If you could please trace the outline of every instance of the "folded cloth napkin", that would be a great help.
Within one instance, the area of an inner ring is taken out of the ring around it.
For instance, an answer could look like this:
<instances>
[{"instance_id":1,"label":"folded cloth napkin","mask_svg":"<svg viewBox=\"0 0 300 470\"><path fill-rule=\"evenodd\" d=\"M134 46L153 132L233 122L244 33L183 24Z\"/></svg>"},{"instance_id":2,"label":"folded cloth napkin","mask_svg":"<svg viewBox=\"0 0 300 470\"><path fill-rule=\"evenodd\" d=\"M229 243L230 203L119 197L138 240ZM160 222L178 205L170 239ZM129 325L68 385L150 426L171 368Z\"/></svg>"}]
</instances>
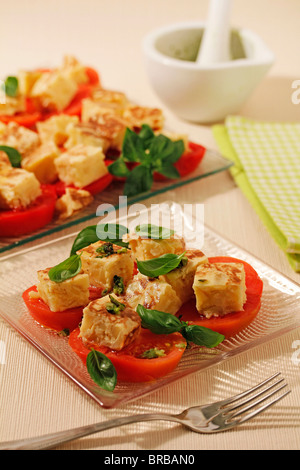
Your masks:
<instances>
[{"instance_id":1,"label":"folded cloth napkin","mask_svg":"<svg viewBox=\"0 0 300 470\"><path fill-rule=\"evenodd\" d=\"M280 247L284 250L291 265L296 272L300 272L300 123L289 123L259 122L237 116L229 116L225 121L224 125L213 126L213 133L217 143L223 155L235 163L230 170L236 182L264 223Z\"/></svg>"}]
</instances>

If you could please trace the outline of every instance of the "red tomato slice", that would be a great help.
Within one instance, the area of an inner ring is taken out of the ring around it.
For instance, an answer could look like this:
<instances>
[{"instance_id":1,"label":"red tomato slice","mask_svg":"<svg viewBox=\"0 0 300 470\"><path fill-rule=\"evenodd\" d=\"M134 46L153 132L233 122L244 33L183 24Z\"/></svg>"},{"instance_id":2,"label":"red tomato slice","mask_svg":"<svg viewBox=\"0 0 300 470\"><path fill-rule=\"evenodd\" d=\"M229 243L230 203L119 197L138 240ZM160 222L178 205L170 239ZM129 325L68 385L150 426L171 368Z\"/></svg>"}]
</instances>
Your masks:
<instances>
[{"instance_id":1,"label":"red tomato slice","mask_svg":"<svg viewBox=\"0 0 300 470\"><path fill-rule=\"evenodd\" d=\"M32 286L24 292L22 296L25 303L32 317L41 325L57 331L61 331L65 329L73 330L73 329L77 328L82 318L83 312L83 307L78 307L69 309L62 312L52 312L47 305L42 299L38 298L30 298L29 293L33 291L37 292L36 286Z\"/></svg>"},{"instance_id":2,"label":"red tomato slice","mask_svg":"<svg viewBox=\"0 0 300 470\"><path fill-rule=\"evenodd\" d=\"M89 79L89 83L92 85L100 85L100 78L98 73L94 68L90 67L86 67L85 71Z\"/></svg>"},{"instance_id":3,"label":"red tomato slice","mask_svg":"<svg viewBox=\"0 0 300 470\"><path fill-rule=\"evenodd\" d=\"M180 334L176 333L169 335L156 335L143 328L138 338L130 345L118 352L105 348L94 345L90 347L102 352L112 361L117 373L117 377L119 381L134 382L147 382L155 380L168 374L176 368L185 350L186 342ZM90 349L84 346L80 337L79 337L79 327L71 333L69 337L69 345L85 364ZM150 359L145 359L140 357L142 353L155 347L165 351L166 356Z\"/></svg>"},{"instance_id":4,"label":"red tomato slice","mask_svg":"<svg viewBox=\"0 0 300 470\"><path fill-rule=\"evenodd\" d=\"M49 185L42 185L42 194L29 206L25 209L5 210L0 212L0 237L15 237L31 233L41 228L50 223L53 217L57 198L55 189Z\"/></svg>"},{"instance_id":5,"label":"red tomato slice","mask_svg":"<svg viewBox=\"0 0 300 470\"><path fill-rule=\"evenodd\" d=\"M83 189L87 191L88 191L93 195L95 195L102 192L102 191L108 187L113 180L113 176L109 173L107 173L107 174L85 187L80 189ZM59 181L53 185L55 189L57 196L60 197L64 194L67 187L75 187L71 185L66 185L66 184L60 181Z\"/></svg>"},{"instance_id":6,"label":"red tomato slice","mask_svg":"<svg viewBox=\"0 0 300 470\"><path fill-rule=\"evenodd\" d=\"M235 335L247 327L254 319L260 310L261 302L261 298L263 287L263 283L254 269L247 263L239 259L228 257L214 257L209 259L210 263L225 262L236 262L243 263L244 265L246 277L246 290L247 300L242 311L229 313L223 317L214 317L207 319L196 310L196 305L194 299L183 305L177 315L182 317L180 320L206 327L222 334L227 338Z\"/></svg>"},{"instance_id":7,"label":"red tomato slice","mask_svg":"<svg viewBox=\"0 0 300 470\"><path fill-rule=\"evenodd\" d=\"M29 112L31 113L25 112L16 114L11 116L1 115L0 116L0 121L4 123L4 124L8 124L10 122L14 122L21 126L28 128L33 128L38 121L41 120L42 116L41 112L36 111L34 112Z\"/></svg>"}]
</instances>

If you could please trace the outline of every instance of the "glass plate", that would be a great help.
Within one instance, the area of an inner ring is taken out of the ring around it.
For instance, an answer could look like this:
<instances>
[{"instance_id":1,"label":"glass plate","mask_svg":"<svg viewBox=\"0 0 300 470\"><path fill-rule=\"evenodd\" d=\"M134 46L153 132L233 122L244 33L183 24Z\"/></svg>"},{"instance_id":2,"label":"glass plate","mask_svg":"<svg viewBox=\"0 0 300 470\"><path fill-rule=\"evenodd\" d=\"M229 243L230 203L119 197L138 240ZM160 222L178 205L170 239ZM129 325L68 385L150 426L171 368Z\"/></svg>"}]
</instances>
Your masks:
<instances>
[{"instance_id":1,"label":"glass plate","mask_svg":"<svg viewBox=\"0 0 300 470\"><path fill-rule=\"evenodd\" d=\"M86 208L67 220L63 221L55 220L42 229L32 234L16 238L0 238L0 257L7 251L14 249L14 252L25 244L38 240L44 237L61 231L65 229L90 220L95 217L96 211L98 206L103 203L110 204L112 208L116 208L120 206L120 197L123 192L123 184L114 182L105 190L94 198L93 203ZM128 205L154 196L201 179L225 170L231 167L233 163L223 158L221 154L213 150L206 149L205 155L198 168L191 174L178 180L166 182L154 182L151 191L142 194L136 197L128 199Z\"/></svg>"},{"instance_id":2,"label":"glass plate","mask_svg":"<svg viewBox=\"0 0 300 470\"><path fill-rule=\"evenodd\" d=\"M33 320L23 303L21 296L24 290L36 283L36 271L55 264L68 257L76 233L23 251L3 261L0 277L0 314L9 324L100 405L106 408L112 408L150 393L188 375L220 363L282 335L300 326L300 286L285 277L247 252L222 237L206 226L199 225L199 213L201 218L201 209L198 214L195 206L186 208L171 202L167 202L160 206L163 221L171 220L171 227L186 237L188 247L198 247L209 256L225 255L242 259L251 264L259 274L264 284L261 309L253 323L236 336L226 340L216 348L211 350L206 348L194 347L186 351L178 367L170 374L154 382L139 384L120 383L113 392L107 392L98 387L90 378L84 365L68 345L68 339L42 327ZM132 229L136 224L150 220L154 223L152 218L154 206L131 216L127 214L117 220Z\"/></svg>"}]
</instances>

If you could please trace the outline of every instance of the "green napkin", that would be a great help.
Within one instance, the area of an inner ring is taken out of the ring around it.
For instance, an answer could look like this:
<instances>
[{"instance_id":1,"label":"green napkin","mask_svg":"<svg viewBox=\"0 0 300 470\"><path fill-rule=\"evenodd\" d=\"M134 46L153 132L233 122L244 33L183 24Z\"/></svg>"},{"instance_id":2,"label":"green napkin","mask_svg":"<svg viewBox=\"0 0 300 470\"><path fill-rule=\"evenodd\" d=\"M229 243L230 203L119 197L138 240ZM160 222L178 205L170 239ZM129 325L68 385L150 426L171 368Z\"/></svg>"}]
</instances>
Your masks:
<instances>
[{"instance_id":1,"label":"green napkin","mask_svg":"<svg viewBox=\"0 0 300 470\"><path fill-rule=\"evenodd\" d=\"M296 272L300 272L300 123L285 123L259 122L236 116L229 116L226 120L224 125L213 126L214 136L223 155L236 164L230 170L236 182L260 217L267 228L280 247L284 250L292 267Z\"/></svg>"}]
</instances>

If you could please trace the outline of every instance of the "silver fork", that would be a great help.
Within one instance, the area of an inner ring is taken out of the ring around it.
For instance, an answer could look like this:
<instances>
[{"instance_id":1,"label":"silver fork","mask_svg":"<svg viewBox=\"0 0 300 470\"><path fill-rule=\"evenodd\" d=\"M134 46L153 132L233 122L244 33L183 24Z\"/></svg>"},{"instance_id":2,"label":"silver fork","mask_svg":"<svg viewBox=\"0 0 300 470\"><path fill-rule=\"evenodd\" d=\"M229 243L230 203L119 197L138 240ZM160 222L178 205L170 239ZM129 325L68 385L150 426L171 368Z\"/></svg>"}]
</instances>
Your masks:
<instances>
[{"instance_id":1,"label":"silver fork","mask_svg":"<svg viewBox=\"0 0 300 470\"><path fill-rule=\"evenodd\" d=\"M290 393L290 390L281 391L287 386L283 378L279 378L280 374L279 372L248 390L227 399L206 405L192 407L185 410L178 414L143 414L124 417L47 435L35 438L6 442L0 444L0 450L43 450L53 448L70 441L102 431L132 423L144 421L161 420L176 422L183 425L194 432L203 433L215 433L231 429L248 421L276 403Z\"/></svg>"}]
</instances>

